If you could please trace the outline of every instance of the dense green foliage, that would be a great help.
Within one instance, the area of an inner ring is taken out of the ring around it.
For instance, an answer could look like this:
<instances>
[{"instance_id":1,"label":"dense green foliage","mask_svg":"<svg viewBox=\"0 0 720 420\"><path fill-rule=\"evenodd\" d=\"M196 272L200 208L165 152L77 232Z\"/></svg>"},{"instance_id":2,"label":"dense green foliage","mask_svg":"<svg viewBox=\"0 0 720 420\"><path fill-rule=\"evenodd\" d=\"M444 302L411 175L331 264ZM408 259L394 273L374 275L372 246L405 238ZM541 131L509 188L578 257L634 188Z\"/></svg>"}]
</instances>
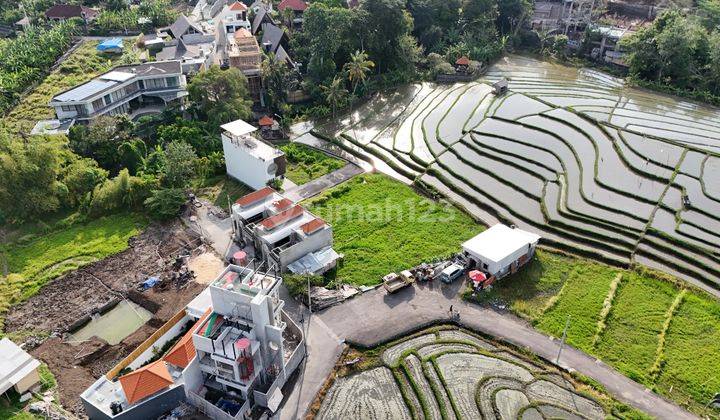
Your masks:
<instances>
[{"instance_id":1,"label":"dense green foliage","mask_svg":"<svg viewBox=\"0 0 720 420\"><path fill-rule=\"evenodd\" d=\"M154 190L151 194L144 202L144 203L148 208L149 213L154 217L161 220L171 219L177 215L187 199L183 190L179 188L166 188L168 189Z\"/></svg>"},{"instance_id":2,"label":"dense green foliage","mask_svg":"<svg viewBox=\"0 0 720 420\"><path fill-rule=\"evenodd\" d=\"M246 77L236 68L231 68L227 70L222 70L217 66L212 66L210 69L195 76L188 87L189 96L193 104L193 109L199 118L206 121L215 132L219 132L219 125L239 119L248 119L251 115L250 109L251 103L248 99L248 90Z\"/></svg>"},{"instance_id":3,"label":"dense green foliage","mask_svg":"<svg viewBox=\"0 0 720 420\"><path fill-rule=\"evenodd\" d=\"M337 273L337 281L360 285L373 285L381 282L381 277L390 272L403 270L425 261L446 256L457 251L457 245L482 230L470 217L453 206L435 202L423 197L407 186L382 175L361 175L322 194L308 203L309 209L332 225L334 236L334 250L346 255Z\"/></svg>"},{"instance_id":4,"label":"dense green foliage","mask_svg":"<svg viewBox=\"0 0 720 420\"><path fill-rule=\"evenodd\" d=\"M568 343L587 353L595 355L634 380L686 406L698 414L709 414L705 405L720 387L720 378L715 373L720 351L720 302L700 291L688 290L675 313L668 311L682 289L682 285L662 275L640 271L623 270L583 259L539 251L535 259L516 274L502 279L490 290L473 296L471 291L465 292L465 297L484 304L504 304L519 315L531 321L539 329L556 337L561 336L569 315ZM605 322L606 326L594 343L594 337L598 332L596 325L612 281L619 272L622 276ZM663 336L662 330L666 323L670 326ZM653 371L657 362L660 371Z\"/></svg>"},{"instance_id":5,"label":"dense green foliage","mask_svg":"<svg viewBox=\"0 0 720 420\"><path fill-rule=\"evenodd\" d=\"M68 49L72 42L72 38L77 32L77 22L69 21L55 25L48 29L36 27L30 27L21 35L15 39L0 43L0 105L0 113L4 113L17 103L22 92L34 83L38 82L45 74L53 63Z\"/></svg>"},{"instance_id":6,"label":"dense green foliage","mask_svg":"<svg viewBox=\"0 0 720 420\"><path fill-rule=\"evenodd\" d=\"M720 102L720 28L716 25L720 18L720 7L717 1L703 1L704 8L696 15L686 15L677 10L666 11L656 18L654 22L623 41L623 45L628 51L627 61L630 67L630 75L640 81L651 86L680 93L689 93L710 102Z\"/></svg>"},{"instance_id":7,"label":"dense green foliage","mask_svg":"<svg viewBox=\"0 0 720 420\"><path fill-rule=\"evenodd\" d=\"M289 164L285 176L297 185L301 185L321 176L343 167L346 163L339 159L331 157L321 152L299 143L288 143L279 147L285 154Z\"/></svg>"},{"instance_id":8,"label":"dense green foliage","mask_svg":"<svg viewBox=\"0 0 720 420\"><path fill-rule=\"evenodd\" d=\"M115 33L123 33L126 31L151 31L155 28L169 25L177 18L177 13L173 8L172 3L168 0L145 0L140 3L139 7L130 8L126 6L122 7L125 2L121 0L110 0L105 6L97 17L91 22L89 30L91 34L100 35Z\"/></svg>"}]
</instances>

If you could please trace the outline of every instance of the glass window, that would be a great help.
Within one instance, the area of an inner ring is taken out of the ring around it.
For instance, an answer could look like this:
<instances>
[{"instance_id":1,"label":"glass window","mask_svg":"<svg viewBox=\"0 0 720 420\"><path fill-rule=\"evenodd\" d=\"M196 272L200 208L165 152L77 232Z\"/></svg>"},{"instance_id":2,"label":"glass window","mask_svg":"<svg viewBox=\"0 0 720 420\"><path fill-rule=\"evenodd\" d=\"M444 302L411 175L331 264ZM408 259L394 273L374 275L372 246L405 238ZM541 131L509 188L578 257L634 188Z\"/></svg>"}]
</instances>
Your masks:
<instances>
[{"instance_id":1,"label":"glass window","mask_svg":"<svg viewBox=\"0 0 720 420\"><path fill-rule=\"evenodd\" d=\"M178 78L176 77L168 77L164 80L166 80L166 85L169 87L173 87L178 85Z\"/></svg>"},{"instance_id":2,"label":"glass window","mask_svg":"<svg viewBox=\"0 0 720 420\"><path fill-rule=\"evenodd\" d=\"M111 96L112 95L108 94L103 97L103 98L105 105L110 105L112 102Z\"/></svg>"}]
</instances>

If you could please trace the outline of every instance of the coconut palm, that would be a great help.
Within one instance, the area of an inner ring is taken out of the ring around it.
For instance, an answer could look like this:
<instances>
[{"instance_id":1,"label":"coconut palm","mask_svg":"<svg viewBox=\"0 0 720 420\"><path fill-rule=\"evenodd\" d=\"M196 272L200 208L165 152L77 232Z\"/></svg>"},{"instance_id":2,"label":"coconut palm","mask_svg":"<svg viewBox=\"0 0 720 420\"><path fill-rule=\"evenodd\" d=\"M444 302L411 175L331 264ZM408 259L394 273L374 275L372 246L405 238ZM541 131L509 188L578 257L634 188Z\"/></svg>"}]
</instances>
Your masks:
<instances>
[{"instance_id":1,"label":"coconut palm","mask_svg":"<svg viewBox=\"0 0 720 420\"><path fill-rule=\"evenodd\" d=\"M346 96L347 96L348 92L343 86L343 81L341 78L335 77L329 85L320 87L325 96L326 101L330 104L332 108L333 118L335 118L337 106L341 103Z\"/></svg>"},{"instance_id":2,"label":"coconut palm","mask_svg":"<svg viewBox=\"0 0 720 420\"><path fill-rule=\"evenodd\" d=\"M368 54L359 50L354 53L352 53L350 61L345 64L343 68L346 71L348 79L353 86L353 94L356 94L358 85L362 83L364 85L367 79L367 75L375 65L375 63L368 59Z\"/></svg>"}]
</instances>

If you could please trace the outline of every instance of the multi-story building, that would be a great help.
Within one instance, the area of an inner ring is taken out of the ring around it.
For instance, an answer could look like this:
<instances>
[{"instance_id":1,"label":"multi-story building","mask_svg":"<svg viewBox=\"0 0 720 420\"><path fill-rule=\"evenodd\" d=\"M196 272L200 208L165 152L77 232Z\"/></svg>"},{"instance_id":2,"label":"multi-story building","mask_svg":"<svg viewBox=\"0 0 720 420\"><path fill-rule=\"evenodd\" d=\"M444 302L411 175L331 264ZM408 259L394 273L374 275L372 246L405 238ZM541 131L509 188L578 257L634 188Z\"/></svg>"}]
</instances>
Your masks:
<instances>
[{"instance_id":1,"label":"multi-story building","mask_svg":"<svg viewBox=\"0 0 720 420\"><path fill-rule=\"evenodd\" d=\"M246 28L241 28L228 35L228 41L226 45L226 53L229 65L238 69L245 75L248 82L248 89L254 100L259 101L262 88L261 66L262 60L262 53L256 38Z\"/></svg>"},{"instance_id":2,"label":"multi-story building","mask_svg":"<svg viewBox=\"0 0 720 420\"><path fill-rule=\"evenodd\" d=\"M155 60L181 60L183 74L196 73L208 68L215 63L216 53L216 44L214 28L205 22L197 22L181 14L170 27L159 29L157 33L157 39L172 38L163 42L162 50L155 52Z\"/></svg>"},{"instance_id":3,"label":"multi-story building","mask_svg":"<svg viewBox=\"0 0 720 420\"><path fill-rule=\"evenodd\" d=\"M290 271L295 273L320 274L334 267L339 256L332 248L333 242L332 227L327 223L291 200L282 196L270 187L266 187L238 199L232 206L232 217L234 240L253 246L256 257L281 271Z\"/></svg>"},{"instance_id":4,"label":"multi-story building","mask_svg":"<svg viewBox=\"0 0 720 420\"><path fill-rule=\"evenodd\" d=\"M305 354L302 331L283 311L284 302L278 297L282 279L250 264L246 268L230 264L206 290L189 304L186 311L161 328L159 337L153 337L80 395L86 412L91 419L124 419L155 418L171 410L183 401L192 404L212 419L226 420L250 418L250 412L259 407L267 407L274 413L283 400L282 387L300 363ZM161 348L164 343L176 339L176 344L161 358L153 360L153 348ZM192 325L186 333L180 334L180 327L189 321ZM122 375L117 373L128 368L133 371ZM205 313L194 321L201 311Z\"/></svg>"},{"instance_id":5,"label":"multi-story building","mask_svg":"<svg viewBox=\"0 0 720 420\"><path fill-rule=\"evenodd\" d=\"M274 179L283 177L286 171L286 160L284 152L251 135L257 128L242 120L237 120L221 126L221 137L226 166L228 175L255 189L262 188Z\"/></svg>"},{"instance_id":6,"label":"multi-story building","mask_svg":"<svg viewBox=\"0 0 720 420\"><path fill-rule=\"evenodd\" d=\"M181 61L165 61L119 66L87 82L55 95L48 104L55 109L58 120L75 120L79 122L86 122L102 115L128 114L133 118L146 114L159 113L170 103L182 104L182 100L187 95L185 75L182 75Z\"/></svg>"}]
</instances>

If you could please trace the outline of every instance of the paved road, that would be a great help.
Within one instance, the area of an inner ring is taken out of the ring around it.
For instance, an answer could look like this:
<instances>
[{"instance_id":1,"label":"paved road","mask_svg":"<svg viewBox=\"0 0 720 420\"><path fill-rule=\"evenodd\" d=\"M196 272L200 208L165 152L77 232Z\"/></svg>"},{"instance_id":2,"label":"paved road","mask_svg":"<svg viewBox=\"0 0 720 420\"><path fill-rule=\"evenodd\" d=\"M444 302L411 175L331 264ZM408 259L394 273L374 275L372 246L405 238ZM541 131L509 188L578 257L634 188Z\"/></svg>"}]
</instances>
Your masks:
<instances>
[{"instance_id":1,"label":"paved road","mask_svg":"<svg viewBox=\"0 0 720 420\"><path fill-rule=\"evenodd\" d=\"M294 202L299 202L305 199L312 197L353 177L364 172L364 169L351 163L347 163L344 167L315 179L304 184L284 192L283 195Z\"/></svg>"},{"instance_id":2,"label":"paved road","mask_svg":"<svg viewBox=\"0 0 720 420\"><path fill-rule=\"evenodd\" d=\"M518 346L527 348L546 360L555 361L559 348L559 340L553 339L535 330L524 321L512 315L464 302L457 297L463 283L458 281L449 286L440 287L438 283L407 288L393 295L389 295L381 288L361 295L340 305L326 309L318 316L339 337L360 345L371 347L440 320L448 320L450 304L460 313L460 325L498 338ZM567 345L562 353L559 365L568 370L579 372L598 381L616 398L653 416L666 419L694 419L694 415L673 404L592 357Z\"/></svg>"}]
</instances>

